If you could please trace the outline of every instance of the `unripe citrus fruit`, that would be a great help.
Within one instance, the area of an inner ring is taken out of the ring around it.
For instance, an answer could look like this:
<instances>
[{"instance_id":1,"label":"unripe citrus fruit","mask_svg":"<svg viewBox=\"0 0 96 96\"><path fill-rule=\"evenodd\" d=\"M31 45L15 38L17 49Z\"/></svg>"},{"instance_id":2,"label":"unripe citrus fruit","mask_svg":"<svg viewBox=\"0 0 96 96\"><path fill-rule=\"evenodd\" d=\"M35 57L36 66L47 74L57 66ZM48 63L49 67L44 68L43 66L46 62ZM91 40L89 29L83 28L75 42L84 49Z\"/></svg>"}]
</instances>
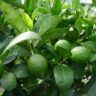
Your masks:
<instances>
[{"instance_id":1,"label":"unripe citrus fruit","mask_svg":"<svg viewBox=\"0 0 96 96\"><path fill-rule=\"evenodd\" d=\"M47 70L48 66L46 59L41 55L37 54L34 54L29 58L28 63L28 68L29 72L35 75L40 75L45 74L43 73Z\"/></svg>"},{"instance_id":2,"label":"unripe citrus fruit","mask_svg":"<svg viewBox=\"0 0 96 96\"><path fill-rule=\"evenodd\" d=\"M76 47L71 50L72 56L71 57L72 61L73 61L77 63L84 63L88 61L90 57L90 53L89 50L84 47L80 46L79 46L77 47Z\"/></svg>"},{"instance_id":3,"label":"unripe citrus fruit","mask_svg":"<svg viewBox=\"0 0 96 96\"><path fill-rule=\"evenodd\" d=\"M17 85L17 81L16 78L14 74L9 72L8 72L4 73L4 74L1 79L1 83L0 81L2 87L7 90L10 91L14 89L14 87L15 89Z\"/></svg>"},{"instance_id":4,"label":"unripe citrus fruit","mask_svg":"<svg viewBox=\"0 0 96 96\"><path fill-rule=\"evenodd\" d=\"M4 71L4 67L2 63L2 61L0 61L0 77L1 77Z\"/></svg>"},{"instance_id":5,"label":"unripe citrus fruit","mask_svg":"<svg viewBox=\"0 0 96 96\"><path fill-rule=\"evenodd\" d=\"M71 46L69 42L65 40L61 40L57 41L54 47L57 52L62 56L65 57L65 58L70 56L70 54Z\"/></svg>"}]
</instances>

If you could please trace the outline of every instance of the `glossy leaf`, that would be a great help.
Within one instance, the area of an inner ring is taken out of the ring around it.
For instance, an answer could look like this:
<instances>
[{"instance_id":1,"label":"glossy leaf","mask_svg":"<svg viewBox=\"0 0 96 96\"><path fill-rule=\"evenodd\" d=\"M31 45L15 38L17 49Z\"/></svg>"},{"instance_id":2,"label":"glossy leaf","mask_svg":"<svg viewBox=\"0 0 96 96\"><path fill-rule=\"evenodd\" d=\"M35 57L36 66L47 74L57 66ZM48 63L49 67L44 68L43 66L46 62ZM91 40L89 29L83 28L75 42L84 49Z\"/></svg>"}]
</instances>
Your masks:
<instances>
[{"instance_id":1,"label":"glossy leaf","mask_svg":"<svg viewBox=\"0 0 96 96\"><path fill-rule=\"evenodd\" d=\"M60 65L59 67L59 65L55 67L54 70L55 81L57 86L59 89L59 90L64 91L70 88L73 82L73 72L68 66L64 65Z\"/></svg>"},{"instance_id":2,"label":"glossy leaf","mask_svg":"<svg viewBox=\"0 0 96 96\"><path fill-rule=\"evenodd\" d=\"M26 32L27 31L27 27L23 21L22 20L18 12L16 12L18 11L13 8L8 4L4 2L0 1L0 10L2 11L6 21L15 29L16 29L16 34L21 34L19 33Z\"/></svg>"},{"instance_id":3,"label":"glossy leaf","mask_svg":"<svg viewBox=\"0 0 96 96\"><path fill-rule=\"evenodd\" d=\"M28 14L24 12L25 11L21 9L20 11L22 18L22 19L29 29L31 32L33 28L33 22L29 15Z\"/></svg>"},{"instance_id":4,"label":"glossy leaf","mask_svg":"<svg viewBox=\"0 0 96 96\"><path fill-rule=\"evenodd\" d=\"M59 22L60 24L61 18L60 16L52 16L46 15L42 17L41 17L34 26L34 31L39 33L40 37L41 36L47 31L52 28L55 28L58 24Z\"/></svg>"},{"instance_id":5,"label":"glossy leaf","mask_svg":"<svg viewBox=\"0 0 96 96\"><path fill-rule=\"evenodd\" d=\"M11 69L12 74L13 72L17 78L25 78L29 77L29 73L27 68L27 64L19 64L15 66Z\"/></svg>"},{"instance_id":6,"label":"glossy leaf","mask_svg":"<svg viewBox=\"0 0 96 96\"><path fill-rule=\"evenodd\" d=\"M23 33L14 38L3 52L0 57L2 58L2 56L6 54L7 51L15 45L23 41L28 40L40 40L40 39L39 35L33 32L27 32Z\"/></svg>"},{"instance_id":7,"label":"glossy leaf","mask_svg":"<svg viewBox=\"0 0 96 96\"><path fill-rule=\"evenodd\" d=\"M61 0L54 0L53 6L51 10L51 11L53 15L57 15L61 12L62 8L62 5Z\"/></svg>"}]
</instances>

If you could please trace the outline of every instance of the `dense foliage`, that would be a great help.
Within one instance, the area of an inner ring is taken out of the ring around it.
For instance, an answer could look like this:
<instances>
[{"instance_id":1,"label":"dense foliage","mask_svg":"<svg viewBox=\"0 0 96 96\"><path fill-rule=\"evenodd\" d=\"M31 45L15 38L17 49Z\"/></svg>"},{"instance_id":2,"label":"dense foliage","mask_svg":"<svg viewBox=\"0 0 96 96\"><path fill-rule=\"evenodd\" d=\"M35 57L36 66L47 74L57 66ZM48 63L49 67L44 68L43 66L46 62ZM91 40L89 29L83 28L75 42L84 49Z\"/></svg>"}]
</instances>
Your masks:
<instances>
[{"instance_id":1,"label":"dense foliage","mask_svg":"<svg viewBox=\"0 0 96 96\"><path fill-rule=\"evenodd\" d=\"M84 5L84 6L79 4L79 0L41 0L25 0L24 4L21 3L20 0L0 0L0 83L1 87L5 89L2 96L96 96L96 39L96 7L95 9L96 4L96 0L92 0L94 4Z\"/></svg>"}]
</instances>

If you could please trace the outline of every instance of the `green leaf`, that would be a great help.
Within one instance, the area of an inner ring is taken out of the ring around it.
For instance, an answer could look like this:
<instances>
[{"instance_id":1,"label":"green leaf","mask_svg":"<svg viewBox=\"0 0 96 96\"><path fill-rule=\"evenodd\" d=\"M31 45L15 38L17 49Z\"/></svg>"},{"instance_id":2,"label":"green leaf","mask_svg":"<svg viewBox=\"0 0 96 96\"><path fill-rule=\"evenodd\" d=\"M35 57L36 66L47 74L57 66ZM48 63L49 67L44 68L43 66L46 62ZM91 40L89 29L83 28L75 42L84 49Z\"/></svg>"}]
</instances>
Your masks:
<instances>
[{"instance_id":1,"label":"green leaf","mask_svg":"<svg viewBox=\"0 0 96 96\"><path fill-rule=\"evenodd\" d=\"M30 0L28 10L29 12L33 12L36 7L37 9L37 5L39 0Z\"/></svg>"},{"instance_id":2,"label":"green leaf","mask_svg":"<svg viewBox=\"0 0 96 96\"><path fill-rule=\"evenodd\" d=\"M29 15L28 14L24 12L25 11L21 9L20 11L22 18L22 19L26 25L29 29L31 32L33 29L33 22Z\"/></svg>"},{"instance_id":3,"label":"green leaf","mask_svg":"<svg viewBox=\"0 0 96 96\"><path fill-rule=\"evenodd\" d=\"M81 33L82 29L83 31L83 26L86 27L87 25L84 20L85 19L79 18L78 18L75 23L75 27L76 27L79 33Z\"/></svg>"},{"instance_id":4,"label":"green leaf","mask_svg":"<svg viewBox=\"0 0 96 96\"><path fill-rule=\"evenodd\" d=\"M88 83L87 85L86 83L86 85L82 90L81 92L84 94L79 96L96 96L96 76L93 76Z\"/></svg>"},{"instance_id":5,"label":"green leaf","mask_svg":"<svg viewBox=\"0 0 96 96\"><path fill-rule=\"evenodd\" d=\"M47 96L58 96L58 90L54 87L50 88L48 90Z\"/></svg>"},{"instance_id":6,"label":"green leaf","mask_svg":"<svg viewBox=\"0 0 96 96\"><path fill-rule=\"evenodd\" d=\"M85 74L85 67L82 63L81 65L79 64L73 64L70 66L74 73L74 78L78 79L82 78ZM76 69L77 69L77 70L76 71Z\"/></svg>"},{"instance_id":7,"label":"green leaf","mask_svg":"<svg viewBox=\"0 0 96 96\"><path fill-rule=\"evenodd\" d=\"M3 36L1 37L0 35L0 55L2 52L10 42L13 38L13 36Z\"/></svg>"},{"instance_id":8,"label":"green leaf","mask_svg":"<svg viewBox=\"0 0 96 96\"><path fill-rule=\"evenodd\" d=\"M61 17L56 15L57 16L52 16L46 15L42 17L41 17L34 26L34 30L36 33L37 31L40 36L41 36L47 31L50 29L54 28L60 23L61 19Z\"/></svg>"},{"instance_id":9,"label":"green leaf","mask_svg":"<svg viewBox=\"0 0 96 96\"><path fill-rule=\"evenodd\" d=\"M60 67L58 64L56 67L55 65L54 72L55 80L56 84L59 89L59 90L64 91L70 88L73 82L73 72L68 66L64 65L60 65Z\"/></svg>"},{"instance_id":10,"label":"green leaf","mask_svg":"<svg viewBox=\"0 0 96 96\"><path fill-rule=\"evenodd\" d=\"M33 22L36 16L37 16L38 10L39 9L35 9L32 14L32 17L31 15Z\"/></svg>"},{"instance_id":11,"label":"green leaf","mask_svg":"<svg viewBox=\"0 0 96 96\"><path fill-rule=\"evenodd\" d=\"M12 74L13 72L17 78L25 78L29 77L29 73L27 68L27 64L17 64L19 65L15 65L11 70Z\"/></svg>"},{"instance_id":12,"label":"green leaf","mask_svg":"<svg viewBox=\"0 0 96 96\"><path fill-rule=\"evenodd\" d=\"M54 0L53 6L51 10L51 11L53 15L57 15L61 12L62 8L62 5L61 0Z\"/></svg>"},{"instance_id":13,"label":"green leaf","mask_svg":"<svg viewBox=\"0 0 96 96\"><path fill-rule=\"evenodd\" d=\"M1 59L7 52L7 51L15 45L23 41L28 40L40 40L40 38L38 34L34 32L26 32L24 33L23 33L17 36L11 41L7 47L3 52L0 57Z\"/></svg>"},{"instance_id":14,"label":"green leaf","mask_svg":"<svg viewBox=\"0 0 96 96\"><path fill-rule=\"evenodd\" d=\"M10 50L12 55L13 53L15 56L26 57L30 56L30 54L29 50L27 50L24 46L16 45Z\"/></svg>"},{"instance_id":15,"label":"green leaf","mask_svg":"<svg viewBox=\"0 0 96 96\"><path fill-rule=\"evenodd\" d=\"M81 0L72 0L72 7L73 9L77 9L79 5L79 1Z\"/></svg>"},{"instance_id":16,"label":"green leaf","mask_svg":"<svg viewBox=\"0 0 96 96\"><path fill-rule=\"evenodd\" d=\"M16 34L21 34L19 33L26 32L27 31L27 27L23 21L22 20L19 14L16 9L14 9L8 4L4 2L0 1L0 10L2 11L6 21L15 29L16 29Z\"/></svg>"},{"instance_id":17,"label":"green leaf","mask_svg":"<svg viewBox=\"0 0 96 96\"><path fill-rule=\"evenodd\" d=\"M94 41L96 41L96 35L90 35L89 38L89 40Z\"/></svg>"},{"instance_id":18,"label":"green leaf","mask_svg":"<svg viewBox=\"0 0 96 96\"><path fill-rule=\"evenodd\" d=\"M17 81L16 78L14 74L9 72L8 72L4 73L4 74L1 79L0 82L2 87L7 90L10 91L14 89L14 87L15 89L17 85Z\"/></svg>"},{"instance_id":19,"label":"green leaf","mask_svg":"<svg viewBox=\"0 0 96 96\"><path fill-rule=\"evenodd\" d=\"M3 96L28 96L27 92L19 86L16 87L18 88L13 89L15 90L9 91L5 90L3 94Z\"/></svg>"},{"instance_id":20,"label":"green leaf","mask_svg":"<svg viewBox=\"0 0 96 96\"><path fill-rule=\"evenodd\" d=\"M10 51L9 51L7 55L2 59L4 60L2 60L4 65L11 63L12 61L16 59L16 55Z\"/></svg>"},{"instance_id":21,"label":"green leaf","mask_svg":"<svg viewBox=\"0 0 96 96\"><path fill-rule=\"evenodd\" d=\"M27 8L27 7L20 3L16 0L0 0L1 1L8 3L16 7L21 8L26 10ZM27 1L28 1L29 0L27 0Z\"/></svg>"},{"instance_id":22,"label":"green leaf","mask_svg":"<svg viewBox=\"0 0 96 96\"><path fill-rule=\"evenodd\" d=\"M35 24L33 28L34 33L35 32L38 32L41 26L41 24L43 24L46 19L47 21L48 16L49 17L51 16L48 14L43 16L35 23ZM36 15L38 11L39 10L36 10Z\"/></svg>"},{"instance_id":23,"label":"green leaf","mask_svg":"<svg viewBox=\"0 0 96 96\"><path fill-rule=\"evenodd\" d=\"M96 52L96 42L94 41L87 41L83 43L82 44L82 45L94 52Z\"/></svg>"},{"instance_id":24,"label":"green leaf","mask_svg":"<svg viewBox=\"0 0 96 96\"><path fill-rule=\"evenodd\" d=\"M92 0L93 5L96 7L96 0Z\"/></svg>"},{"instance_id":25,"label":"green leaf","mask_svg":"<svg viewBox=\"0 0 96 96\"><path fill-rule=\"evenodd\" d=\"M39 7L38 10L40 12L44 14L47 14L51 12L47 9L48 8L43 7Z\"/></svg>"},{"instance_id":26,"label":"green leaf","mask_svg":"<svg viewBox=\"0 0 96 96\"><path fill-rule=\"evenodd\" d=\"M57 38L62 35L64 34L62 33L66 33L68 29L67 27L65 28L59 28L51 29L47 30L44 34L41 35L41 40L39 44L42 45L50 40L53 40ZM46 37L47 37L47 38L46 39Z\"/></svg>"},{"instance_id":27,"label":"green leaf","mask_svg":"<svg viewBox=\"0 0 96 96\"><path fill-rule=\"evenodd\" d=\"M8 90L4 91L3 95L1 96L14 96L12 91L6 91Z\"/></svg>"}]
</instances>

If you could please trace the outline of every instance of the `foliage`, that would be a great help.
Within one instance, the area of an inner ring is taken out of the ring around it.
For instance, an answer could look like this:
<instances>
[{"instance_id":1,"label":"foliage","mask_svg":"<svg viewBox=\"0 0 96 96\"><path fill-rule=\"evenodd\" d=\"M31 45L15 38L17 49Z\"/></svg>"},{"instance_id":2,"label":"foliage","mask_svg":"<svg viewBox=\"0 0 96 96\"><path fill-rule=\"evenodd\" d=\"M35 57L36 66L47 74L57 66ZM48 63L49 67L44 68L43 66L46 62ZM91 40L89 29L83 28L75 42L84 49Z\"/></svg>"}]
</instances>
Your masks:
<instances>
[{"instance_id":1,"label":"foliage","mask_svg":"<svg viewBox=\"0 0 96 96\"><path fill-rule=\"evenodd\" d=\"M24 4L21 3L21 0L0 0L0 86L5 89L2 96L96 96L96 39L96 7L96 0L92 0L93 5L87 5L83 6L79 4L79 0L25 0Z\"/></svg>"}]
</instances>

